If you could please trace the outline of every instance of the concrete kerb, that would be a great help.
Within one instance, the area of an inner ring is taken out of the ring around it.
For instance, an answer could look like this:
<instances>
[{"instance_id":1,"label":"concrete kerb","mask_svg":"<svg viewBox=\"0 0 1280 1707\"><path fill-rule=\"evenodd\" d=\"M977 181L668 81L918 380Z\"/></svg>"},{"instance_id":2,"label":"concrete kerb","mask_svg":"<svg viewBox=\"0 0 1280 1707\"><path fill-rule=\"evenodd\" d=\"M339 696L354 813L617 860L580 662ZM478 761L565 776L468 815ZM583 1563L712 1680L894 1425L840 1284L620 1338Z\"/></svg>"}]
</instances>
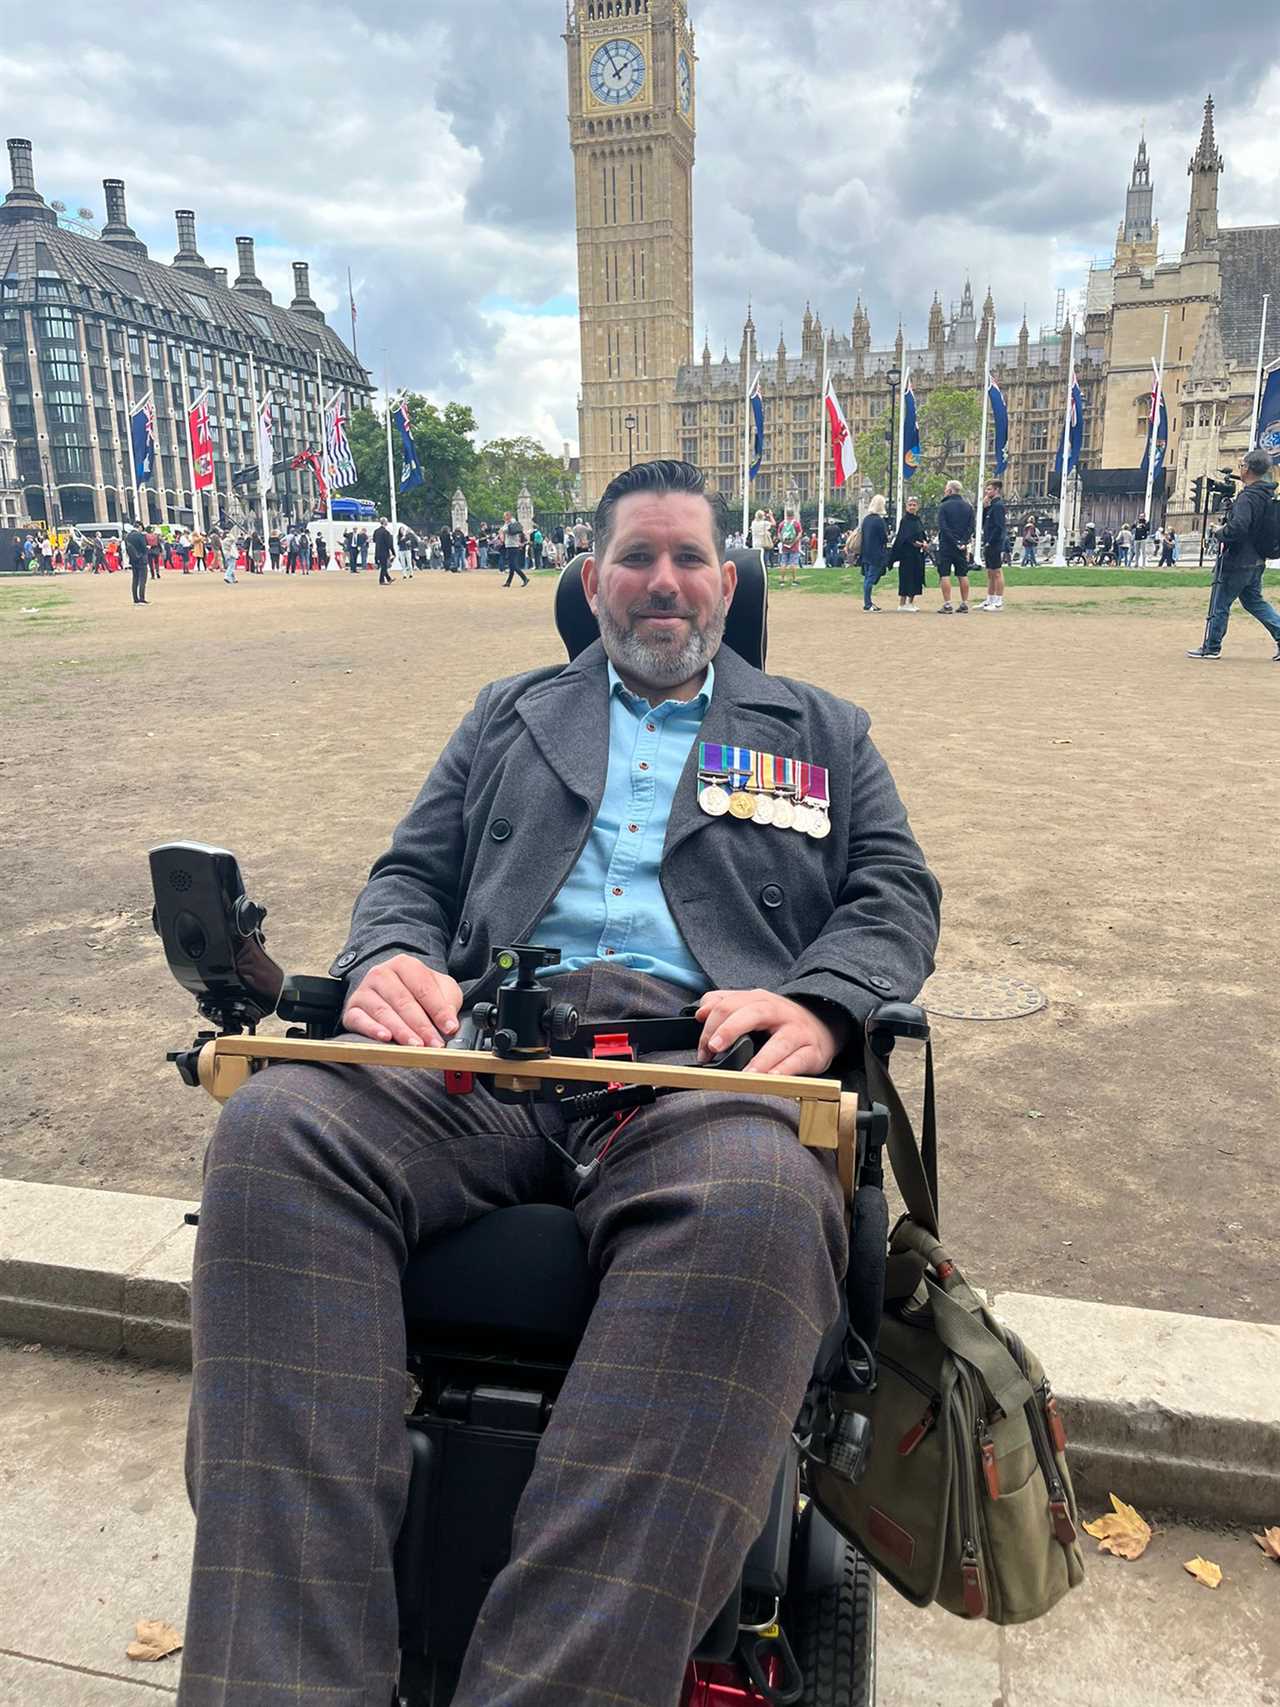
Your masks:
<instances>
[{"instance_id":1,"label":"concrete kerb","mask_svg":"<svg viewBox=\"0 0 1280 1707\"><path fill-rule=\"evenodd\" d=\"M1012 1293L992 1297L995 1312L1034 1348L1050 1374L1070 1435L1073 1474L1084 1502L1096 1509L1113 1489L1131 1503L1207 1521L1254 1524L1280 1520L1280 1409L1275 1396L1275 1371L1280 1368L1280 1327ZM0 1334L190 1366L190 1281L195 1232L183 1219L193 1202L0 1179Z\"/></svg>"}]
</instances>

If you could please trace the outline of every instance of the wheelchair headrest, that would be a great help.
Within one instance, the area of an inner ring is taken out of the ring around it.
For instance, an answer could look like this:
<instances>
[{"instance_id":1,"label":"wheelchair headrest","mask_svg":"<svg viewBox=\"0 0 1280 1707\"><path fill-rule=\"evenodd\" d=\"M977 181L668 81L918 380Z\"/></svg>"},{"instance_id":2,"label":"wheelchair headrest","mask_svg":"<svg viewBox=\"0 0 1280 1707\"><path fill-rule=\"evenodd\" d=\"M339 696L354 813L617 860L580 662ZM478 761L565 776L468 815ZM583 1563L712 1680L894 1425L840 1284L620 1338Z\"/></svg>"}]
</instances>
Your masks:
<instances>
[{"instance_id":1,"label":"wheelchair headrest","mask_svg":"<svg viewBox=\"0 0 1280 1707\"><path fill-rule=\"evenodd\" d=\"M724 640L745 661L761 671L766 667L768 582L762 552L751 548L727 553L737 570L737 587L727 616ZM561 572L556 590L555 617L557 629L571 661L600 637L596 618L589 607L582 583L582 566L589 552L575 556Z\"/></svg>"}]
</instances>

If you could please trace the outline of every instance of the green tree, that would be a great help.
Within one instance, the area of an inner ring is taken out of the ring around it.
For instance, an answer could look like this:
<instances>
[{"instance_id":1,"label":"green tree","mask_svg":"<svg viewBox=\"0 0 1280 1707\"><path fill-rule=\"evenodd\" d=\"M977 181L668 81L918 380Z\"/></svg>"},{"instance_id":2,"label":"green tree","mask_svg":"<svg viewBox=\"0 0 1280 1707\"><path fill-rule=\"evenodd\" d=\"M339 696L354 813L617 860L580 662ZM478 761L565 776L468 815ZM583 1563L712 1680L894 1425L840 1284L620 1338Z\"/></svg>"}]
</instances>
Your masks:
<instances>
[{"instance_id":1,"label":"green tree","mask_svg":"<svg viewBox=\"0 0 1280 1707\"><path fill-rule=\"evenodd\" d=\"M497 521L506 509L514 513L521 488L527 484L537 514L551 514L564 511L572 507L572 478L559 457L528 436L488 441L478 452L464 488L472 511L481 520Z\"/></svg>"},{"instance_id":2,"label":"green tree","mask_svg":"<svg viewBox=\"0 0 1280 1707\"><path fill-rule=\"evenodd\" d=\"M888 429L888 416L886 411L884 418L874 427L858 435L855 441L855 449L859 470L859 480L863 475L870 482L874 493L887 494L887 483L889 464L889 446L885 436Z\"/></svg>"},{"instance_id":3,"label":"green tree","mask_svg":"<svg viewBox=\"0 0 1280 1707\"><path fill-rule=\"evenodd\" d=\"M422 484L402 493L397 486L397 517L411 526L439 528L449 521L452 494L460 487L466 492L478 457L472 439L477 427L470 407L451 401L442 411L419 394L408 393L410 428L424 478ZM359 477L352 494L373 501L380 515L390 515L385 413L363 410L354 413L349 424L348 436ZM397 484L403 467L399 433L392 424L392 450Z\"/></svg>"},{"instance_id":4,"label":"green tree","mask_svg":"<svg viewBox=\"0 0 1280 1707\"><path fill-rule=\"evenodd\" d=\"M966 458L966 447L971 443L976 451L982 413L981 400L977 392L950 387L940 387L930 392L921 402L919 413L922 471L962 480L967 489L977 481L977 455Z\"/></svg>"}]
</instances>

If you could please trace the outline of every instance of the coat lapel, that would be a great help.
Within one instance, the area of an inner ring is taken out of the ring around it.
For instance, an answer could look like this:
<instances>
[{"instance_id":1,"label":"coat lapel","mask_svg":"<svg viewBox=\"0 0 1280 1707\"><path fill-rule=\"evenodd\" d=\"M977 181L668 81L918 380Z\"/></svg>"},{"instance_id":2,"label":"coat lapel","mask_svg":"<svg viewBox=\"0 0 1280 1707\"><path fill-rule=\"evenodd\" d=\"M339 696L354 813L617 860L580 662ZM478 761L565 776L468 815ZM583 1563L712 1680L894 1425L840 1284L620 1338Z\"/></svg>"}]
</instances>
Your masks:
<instances>
[{"instance_id":1,"label":"coat lapel","mask_svg":"<svg viewBox=\"0 0 1280 1707\"><path fill-rule=\"evenodd\" d=\"M546 762L570 793L589 802L594 816L602 800L607 772L610 727L607 662L602 645L596 641L556 675L529 689L516 703L516 709Z\"/></svg>"},{"instance_id":2,"label":"coat lapel","mask_svg":"<svg viewBox=\"0 0 1280 1707\"><path fill-rule=\"evenodd\" d=\"M683 772L671 810L663 853L664 863L679 846L715 821L698 806L698 757L700 742L725 743L776 753L792 743L804 712L801 702L782 681L757 670L726 645L715 656L715 683L711 704Z\"/></svg>"}]
</instances>

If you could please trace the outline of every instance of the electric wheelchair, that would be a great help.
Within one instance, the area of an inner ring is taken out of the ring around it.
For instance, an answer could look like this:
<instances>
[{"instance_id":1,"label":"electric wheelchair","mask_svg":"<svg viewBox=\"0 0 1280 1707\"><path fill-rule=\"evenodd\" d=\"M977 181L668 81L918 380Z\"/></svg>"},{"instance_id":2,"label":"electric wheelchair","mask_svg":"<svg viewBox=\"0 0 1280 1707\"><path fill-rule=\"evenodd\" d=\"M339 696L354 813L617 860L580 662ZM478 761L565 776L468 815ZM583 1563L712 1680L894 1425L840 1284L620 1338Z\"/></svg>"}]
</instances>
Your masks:
<instances>
[{"instance_id":1,"label":"electric wheelchair","mask_svg":"<svg viewBox=\"0 0 1280 1707\"><path fill-rule=\"evenodd\" d=\"M573 1213L560 1205L528 1204L496 1210L413 1254L402 1280L413 1403L406 1417L413 1469L395 1559L401 1652L397 1707L433 1707L449 1702L484 1594L509 1557L515 1512L541 1437L595 1300L595 1284ZM870 1362L882 1298L887 1221L880 1154L887 1132L886 1112L878 1106L857 1110L854 1217L848 1301L820 1347L809 1397L777 1471L765 1526L747 1555L738 1585L691 1655L679 1707L721 1707L757 1701L813 1707L869 1707L875 1688L875 1577L867 1562L805 1497L804 1455L814 1452L856 1479L865 1461L867 1438L816 1438L833 1414L814 1399L831 1373L860 1354ZM210 1076L210 1041L251 1033L272 1013L293 1024L289 1038L326 1039L338 1030L346 986L328 978L285 976L264 949L263 909L249 901L234 856L196 843L173 843L151 850L156 923L171 970L218 1028L170 1055L186 1083L226 1095ZM488 1047L499 1058L519 1053L600 1055L599 1038L625 1036L633 1057L694 1047L699 1027L691 1017L582 1025L536 976L556 952L527 944L496 952L499 969L510 974L493 1003L470 1007L452 1047ZM766 654L767 581L761 552L734 553L739 578L724 641L760 669ZM556 626L572 659L597 637L577 558L562 572L556 594ZM892 1003L868 1023L868 1044L883 1055L923 1022L919 1010ZM598 1118L654 1099L635 1084L567 1087ZM711 1067L741 1069L756 1045L744 1038Z\"/></svg>"}]
</instances>

